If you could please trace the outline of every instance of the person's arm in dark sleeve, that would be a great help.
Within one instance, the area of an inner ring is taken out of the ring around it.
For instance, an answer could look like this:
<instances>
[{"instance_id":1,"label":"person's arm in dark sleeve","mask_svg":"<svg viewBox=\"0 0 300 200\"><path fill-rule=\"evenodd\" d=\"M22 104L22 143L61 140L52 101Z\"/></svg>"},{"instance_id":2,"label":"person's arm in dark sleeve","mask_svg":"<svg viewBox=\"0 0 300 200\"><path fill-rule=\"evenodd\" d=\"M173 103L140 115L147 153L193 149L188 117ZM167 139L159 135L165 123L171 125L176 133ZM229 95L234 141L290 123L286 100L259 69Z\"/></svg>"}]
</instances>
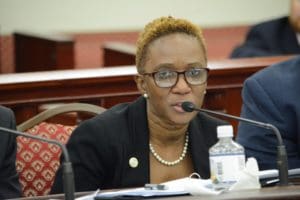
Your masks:
<instances>
[{"instance_id":1,"label":"person's arm in dark sleeve","mask_svg":"<svg viewBox=\"0 0 300 200\"><path fill-rule=\"evenodd\" d=\"M278 144L275 134L270 130L240 122L238 128L237 140L240 144L244 146L246 153L246 157L255 157L258 162L260 170L267 169L272 169L276 168L277 143ZM243 103L241 117L272 124L276 126L278 125L279 121L281 121L281 116L279 111L269 95L265 90L264 86L262 86L255 78L250 78L245 81L242 93Z\"/></svg>"},{"instance_id":2,"label":"person's arm in dark sleeve","mask_svg":"<svg viewBox=\"0 0 300 200\"><path fill-rule=\"evenodd\" d=\"M4 156L2 160L1 159L0 170L0 199L4 199L20 197L21 195L21 187L19 182L19 178L18 174L16 170L16 155L17 149L16 138L14 135L7 133L1 133L0 137L1 137L2 142L0 147L2 152ZM6 120L8 121L4 122L9 126L5 127L11 129L16 129L16 125L15 118L13 112L9 109L7 109L6 116Z\"/></svg>"},{"instance_id":3,"label":"person's arm in dark sleeve","mask_svg":"<svg viewBox=\"0 0 300 200\"><path fill-rule=\"evenodd\" d=\"M289 61L286 61L264 69L246 80L243 87L242 94L243 103L241 115L243 117L271 124L278 128L287 152L289 165L289 169L298 168L300 167L300 157L299 122L299 88L295 87L299 82L299 58L296 58ZM245 148L247 157L253 156L253 157L257 158L260 169L266 169L277 168L276 164L278 140L274 132L269 130L242 123L240 123L238 129L237 139Z\"/></svg>"}]
</instances>

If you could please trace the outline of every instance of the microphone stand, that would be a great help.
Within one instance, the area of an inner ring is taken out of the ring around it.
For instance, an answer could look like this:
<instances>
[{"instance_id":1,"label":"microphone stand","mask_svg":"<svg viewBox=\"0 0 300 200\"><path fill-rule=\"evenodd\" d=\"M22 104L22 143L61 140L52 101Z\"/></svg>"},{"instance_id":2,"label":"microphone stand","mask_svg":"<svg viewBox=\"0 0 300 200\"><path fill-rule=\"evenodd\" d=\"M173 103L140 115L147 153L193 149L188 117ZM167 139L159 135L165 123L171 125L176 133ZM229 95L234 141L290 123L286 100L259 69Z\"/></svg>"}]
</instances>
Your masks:
<instances>
[{"instance_id":1,"label":"microphone stand","mask_svg":"<svg viewBox=\"0 0 300 200\"><path fill-rule=\"evenodd\" d=\"M30 138L48 143L51 143L56 145L60 147L64 156L65 160L63 164L63 174L64 186L65 200L73 200L75 199L74 194L75 189L74 182L74 178L72 164L71 164L68 152L65 146L61 143L55 140L45 138L34 135L27 134L22 132L5 128L1 127L0 126L0 130L6 132L12 133L18 136L22 136L25 137Z\"/></svg>"},{"instance_id":2,"label":"microphone stand","mask_svg":"<svg viewBox=\"0 0 300 200\"><path fill-rule=\"evenodd\" d=\"M271 124L259 122L259 121L252 120L235 116L224 113L221 113L205 109L200 108L196 108L194 104L190 102L183 102L182 105L183 110L187 112L198 111L219 116L223 116L229 118L244 122L260 127L272 130L276 136L278 141L277 152L277 164L279 176L279 185L282 186L287 186L288 184L288 162L286 150L284 143L283 143L281 135L278 129L278 128Z\"/></svg>"}]
</instances>

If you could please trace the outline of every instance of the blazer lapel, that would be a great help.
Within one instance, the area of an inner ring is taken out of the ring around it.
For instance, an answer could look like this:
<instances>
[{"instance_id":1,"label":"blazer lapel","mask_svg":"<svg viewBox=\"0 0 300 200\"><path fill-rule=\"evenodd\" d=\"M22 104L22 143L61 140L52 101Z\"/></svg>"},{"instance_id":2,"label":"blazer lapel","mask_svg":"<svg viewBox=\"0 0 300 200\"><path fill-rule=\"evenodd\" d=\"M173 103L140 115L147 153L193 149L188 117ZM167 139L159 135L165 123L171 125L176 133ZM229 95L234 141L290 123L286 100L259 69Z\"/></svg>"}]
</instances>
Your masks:
<instances>
[{"instance_id":1,"label":"blazer lapel","mask_svg":"<svg viewBox=\"0 0 300 200\"><path fill-rule=\"evenodd\" d=\"M129 137L130 135L128 153L125 157L124 164L125 167L122 173L123 177L129 177L123 179L122 185L130 186L134 187L138 186L142 186L143 184L148 183L150 179L149 176L149 146L148 148L149 141L149 137L147 120L146 109L146 102L144 98L140 97L134 102L129 106L128 117Z\"/></svg>"},{"instance_id":2,"label":"blazer lapel","mask_svg":"<svg viewBox=\"0 0 300 200\"><path fill-rule=\"evenodd\" d=\"M209 166L208 153L207 149L208 149L207 145L205 142L204 134L203 133L209 130L204 130L203 126L198 122L196 120L192 120L189 127L190 140L191 154L195 170L201 177L202 178L210 178L207 176L209 173Z\"/></svg>"}]
</instances>

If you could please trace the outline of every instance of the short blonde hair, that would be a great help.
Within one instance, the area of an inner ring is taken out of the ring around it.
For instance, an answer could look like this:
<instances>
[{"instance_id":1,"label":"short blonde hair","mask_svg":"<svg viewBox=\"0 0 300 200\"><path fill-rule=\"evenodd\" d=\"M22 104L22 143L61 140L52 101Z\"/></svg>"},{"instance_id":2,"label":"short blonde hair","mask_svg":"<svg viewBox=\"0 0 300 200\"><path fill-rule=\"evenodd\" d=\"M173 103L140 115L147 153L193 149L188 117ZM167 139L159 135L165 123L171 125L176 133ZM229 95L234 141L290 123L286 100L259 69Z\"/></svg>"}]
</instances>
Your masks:
<instances>
[{"instance_id":1,"label":"short blonde hair","mask_svg":"<svg viewBox=\"0 0 300 200\"><path fill-rule=\"evenodd\" d=\"M203 49L205 60L207 63L206 47L202 31L200 27L184 19L177 19L173 17L169 16L170 17L162 17L158 18L147 24L142 32L141 32L137 41L136 58L136 66L139 73L144 73L144 67L149 44L158 38L169 34L176 33L185 33L194 37L198 40L200 45Z\"/></svg>"}]
</instances>

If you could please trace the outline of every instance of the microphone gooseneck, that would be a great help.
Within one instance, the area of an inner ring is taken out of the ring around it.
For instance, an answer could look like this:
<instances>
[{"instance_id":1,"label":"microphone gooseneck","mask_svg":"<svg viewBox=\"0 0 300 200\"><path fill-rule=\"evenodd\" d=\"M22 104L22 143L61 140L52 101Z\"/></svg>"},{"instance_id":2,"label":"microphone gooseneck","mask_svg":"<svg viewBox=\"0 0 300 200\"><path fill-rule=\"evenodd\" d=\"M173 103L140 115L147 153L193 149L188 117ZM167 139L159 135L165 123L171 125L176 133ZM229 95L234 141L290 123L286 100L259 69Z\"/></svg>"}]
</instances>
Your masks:
<instances>
[{"instance_id":1,"label":"microphone gooseneck","mask_svg":"<svg viewBox=\"0 0 300 200\"><path fill-rule=\"evenodd\" d=\"M45 138L34 135L29 134L14 130L5 128L4 127L0 127L0 129L1 131L10 133L14 134L18 136L24 136L22 137L30 138L44 142L49 143L55 144L55 145L59 146L62 150L63 155L65 160L63 164L63 174L65 198L67 200L73 200L75 199L74 195L75 189L74 182L74 178L72 164L71 164L68 152L65 146L61 143L55 140Z\"/></svg>"},{"instance_id":2,"label":"microphone gooseneck","mask_svg":"<svg viewBox=\"0 0 300 200\"><path fill-rule=\"evenodd\" d=\"M282 187L288 185L288 163L286 149L279 131L278 128L271 124L259 122L259 121L252 120L245 118L235 116L227 114L200 108L196 108L196 106L191 102L186 101L181 104L181 108L182 107L184 111L189 112L197 111L215 115L229 118L248 123L253 125L256 126L268 129L273 131L277 138L278 143L277 150L277 164L279 176L279 183Z\"/></svg>"}]
</instances>

